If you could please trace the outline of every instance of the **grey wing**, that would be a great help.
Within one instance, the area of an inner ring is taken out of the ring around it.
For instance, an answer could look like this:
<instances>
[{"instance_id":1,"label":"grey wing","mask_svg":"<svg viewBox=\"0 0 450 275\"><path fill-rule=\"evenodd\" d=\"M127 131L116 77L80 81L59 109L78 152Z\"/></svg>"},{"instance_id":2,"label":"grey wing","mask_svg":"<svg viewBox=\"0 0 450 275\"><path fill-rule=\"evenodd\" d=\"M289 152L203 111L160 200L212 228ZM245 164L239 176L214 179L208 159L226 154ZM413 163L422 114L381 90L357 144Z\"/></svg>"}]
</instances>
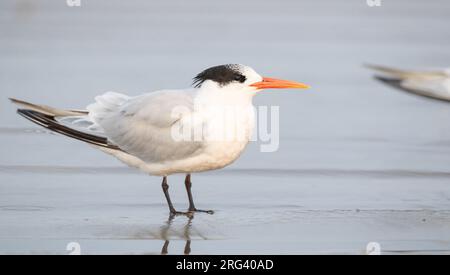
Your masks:
<instances>
[{"instance_id":1,"label":"grey wing","mask_svg":"<svg viewBox=\"0 0 450 275\"><path fill-rule=\"evenodd\" d=\"M193 109L193 94L187 91L178 91L161 91L147 94L129 99L119 107L112 111L103 113L102 118L95 121L100 125L108 139L118 146L124 151L150 163L163 163L167 161L180 160L194 155L202 150L202 143L191 141L180 141L173 138L172 133L172 127L183 120L183 116L189 116ZM181 108L186 111L182 114L173 111L177 108Z\"/></svg>"},{"instance_id":2,"label":"grey wing","mask_svg":"<svg viewBox=\"0 0 450 275\"><path fill-rule=\"evenodd\" d=\"M376 75L375 78L380 81L390 86L406 92L430 98L446 101L450 101L450 76L444 71L411 71L401 70L382 66L370 65L366 66L370 68L382 73L384 75Z\"/></svg>"}]
</instances>

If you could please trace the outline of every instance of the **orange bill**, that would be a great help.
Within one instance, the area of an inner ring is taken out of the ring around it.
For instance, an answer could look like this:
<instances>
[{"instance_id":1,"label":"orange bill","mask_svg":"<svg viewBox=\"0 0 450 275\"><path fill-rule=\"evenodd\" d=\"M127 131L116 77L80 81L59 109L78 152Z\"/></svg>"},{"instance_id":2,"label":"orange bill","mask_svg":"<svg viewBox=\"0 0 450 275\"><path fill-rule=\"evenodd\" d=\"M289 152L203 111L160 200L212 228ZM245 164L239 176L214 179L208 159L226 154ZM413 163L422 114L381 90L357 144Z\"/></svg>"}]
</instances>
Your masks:
<instances>
[{"instance_id":1,"label":"orange bill","mask_svg":"<svg viewBox=\"0 0 450 275\"><path fill-rule=\"evenodd\" d=\"M270 89L272 88L277 89L296 88L305 89L309 88L309 86L303 83L286 80L276 79L275 78L263 77L262 81L251 84L250 86L255 87L258 89Z\"/></svg>"}]
</instances>

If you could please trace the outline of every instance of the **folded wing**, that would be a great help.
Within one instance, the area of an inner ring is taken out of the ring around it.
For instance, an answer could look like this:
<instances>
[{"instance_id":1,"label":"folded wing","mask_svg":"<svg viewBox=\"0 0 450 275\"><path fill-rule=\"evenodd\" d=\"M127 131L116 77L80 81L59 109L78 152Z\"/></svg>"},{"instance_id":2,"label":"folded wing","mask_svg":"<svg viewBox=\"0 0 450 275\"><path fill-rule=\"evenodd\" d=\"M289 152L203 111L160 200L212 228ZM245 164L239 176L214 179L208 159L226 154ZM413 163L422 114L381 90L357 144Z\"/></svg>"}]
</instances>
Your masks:
<instances>
[{"instance_id":1,"label":"folded wing","mask_svg":"<svg viewBox=\"0 0 450 275\"><path fill-rule=\"evenodd\" d=\"M20 106L18 113L33 122L50 130L81 141L104 148L123 152L138 158L146 163L162 163L194 156L202 151L202 142L175 140L172 135L172 127L183 123L185 117L190 115L193 110L193 94L189 91L175 90L173 91L161 91L150 93L135 97L131 97L113 92L108 92L96 98L96 102L88 106L86 110L69 110L59 109L47 106L34 104L16 99L10 100ZM177 108L182 108L184 112L173 112Z\"/></svg>"},{"instance_id":2,"label":"folded wing","mask_svg":"<svg viewBox=\"0 0 450 275\"><path fill-rule=\"evenodd\" d=\"M93 122L101 128L101 130L110 141L126 152L137 157L146 162L151 163L162 163L194 156L201 151L202 146L201 142L175 140L172 135L172 127L178 123L182 123L183 116L189 116L193 110L193 92L182 90L170 90L168 91L160 91L146 94L136 97L124 99L116 98L111 94L106 94L97 98L95 104L88 106L89 116ZM184 113L173 112L177 109L184 109Z\"/></svg>"}]
</instances>

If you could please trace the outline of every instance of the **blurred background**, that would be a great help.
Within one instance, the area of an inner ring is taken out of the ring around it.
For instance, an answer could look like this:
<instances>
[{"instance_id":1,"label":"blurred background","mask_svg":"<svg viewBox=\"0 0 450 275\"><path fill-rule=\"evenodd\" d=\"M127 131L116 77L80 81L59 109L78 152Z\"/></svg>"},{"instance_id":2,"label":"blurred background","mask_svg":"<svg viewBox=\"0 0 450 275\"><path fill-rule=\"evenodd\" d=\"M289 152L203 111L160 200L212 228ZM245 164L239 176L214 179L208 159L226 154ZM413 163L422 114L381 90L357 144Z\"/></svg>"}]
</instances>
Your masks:
<instances>
[{"instance_id":1,"label":"blurred background","mask_svg":"<svg viewBox=\"0 0 450 275\"><path fill-rule=\"evenodd\" d=\"M158 180L127 169L114 159L78 142L49 134L16 115L7 98L12 97L59 107L84 108L98 94L111 90L133 95L165 88L186 88L192 83L192 77L205 68L223 63L241 63L253 67L259 74L301 81L311 85L312 89L304 91L264 92L255 97L255 105L280 105L280 149L273 153L260 153L258 143L252 143L241 159L224 171L203 174L193 180L199 203L219 210L217 216L196 218L204 240L220 235L222 251L205 242L197 253L310 253L358 253L365 249L365 243L379 238L393 250L448 251L449 232L450 126L450 105L398 92L373 80L371 72L363 67L364 62L404 68L450 67L450 2L445 0L427 1L381 1L380 7L370 7L365 0L333 1L329 0L241 1L175 0L155 1L81 0L80 7L69 7L65 0L5 0L0 3L0 184L0 241L3 253L24 253L39 251L62 253L59 245L22 240L26 237L36 240L46 237L60 240L82 238L88 239L130 237L140 239L162 239L149 233L135 233L136 228L156 228L163 222L165 207ZM185 202L183 187L173 187L174 199L180 204ZM259 234L254 234L254 225L271 224ZM324 228L341 228L340 233L333 237ZM91 245L92 252L110 252L114 244L102 251ZM146 252L159 250L150 246L141 249ZM125 223L118 213L128 215ZM264 245L265 240L279 245Z\"/></svg>"}]
</instances>

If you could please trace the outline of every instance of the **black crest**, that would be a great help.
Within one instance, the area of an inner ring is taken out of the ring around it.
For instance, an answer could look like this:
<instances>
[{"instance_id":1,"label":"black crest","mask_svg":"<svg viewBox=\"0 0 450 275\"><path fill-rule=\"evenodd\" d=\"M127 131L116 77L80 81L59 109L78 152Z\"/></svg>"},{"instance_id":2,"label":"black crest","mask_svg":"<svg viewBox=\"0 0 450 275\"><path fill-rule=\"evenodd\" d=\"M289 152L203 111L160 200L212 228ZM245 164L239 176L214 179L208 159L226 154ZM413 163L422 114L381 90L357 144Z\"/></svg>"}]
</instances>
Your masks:
<instances>
[{"instance_id":1,"label":"black crest","mask_svg":"<svg viewBox=\"0 0 450 275\"><path fill-rule=\"evenodd\" d=\"M193 80L193 85L198 88L202 85L204 81L209 80L214 81L218 83L222 86L235 81L242 83L246 81L246 77L239 71L239 65L233 64L229 64L227 65L221 65L212 67L205 70L197 75Z\"/></svg>"}]
</instances>

